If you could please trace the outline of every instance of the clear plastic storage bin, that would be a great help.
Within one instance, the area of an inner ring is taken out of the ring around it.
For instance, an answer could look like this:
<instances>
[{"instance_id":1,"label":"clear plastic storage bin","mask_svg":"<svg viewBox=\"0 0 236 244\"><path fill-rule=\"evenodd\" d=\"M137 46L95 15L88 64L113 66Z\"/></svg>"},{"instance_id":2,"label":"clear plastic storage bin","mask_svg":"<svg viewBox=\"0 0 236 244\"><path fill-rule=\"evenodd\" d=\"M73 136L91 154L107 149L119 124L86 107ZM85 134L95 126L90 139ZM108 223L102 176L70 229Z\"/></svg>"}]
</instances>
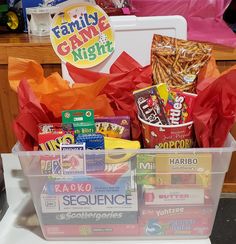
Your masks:
<instances>
[{"instance_id":1,"label":"clear plastic storage bin","mask_svg":"<svg viewBox=\"0 0 236 244\"><path fill-rule=\"evenodd\" d=\"M132 240L137 239L207 239L211 233L225 175L228 169L231 157L235 147L235 140L229 135L223 148L160 149L150 149L130 150L120 149L108 151L107 150L48 152L17 152L24 173L28 180L37 214L44 237L48 240L77 240L128 239ZM121 17L110 17L115 33L116 47L114 52L109 59L91 70L95 71L108 72L111 65L121 52L125 51L143 65L150 64L150 49L153 34L161 34L179 38L186 39L187 27L185 19L180 16L151 17L137 18L133 16L125 16ZM64 63L62 63L63 78L72 82Z\"/></svg>"},{"instance_id":2,"label":"clear plastic storage bin","mask_svg":"<svg viewBox=\"0 0 236 244\"><path fill-rule=\"evenodd\" d=\"M235 142L230 134L223 148L176 149L154 149L97 151L41 152L18 152L22 168L29 182L33 200L43 233L47 240L86 239L128 238L135 239L187 239L208 238L211 233L225 175L228 169L232 153L235 148Z\"/></svg>"}]
</instances>

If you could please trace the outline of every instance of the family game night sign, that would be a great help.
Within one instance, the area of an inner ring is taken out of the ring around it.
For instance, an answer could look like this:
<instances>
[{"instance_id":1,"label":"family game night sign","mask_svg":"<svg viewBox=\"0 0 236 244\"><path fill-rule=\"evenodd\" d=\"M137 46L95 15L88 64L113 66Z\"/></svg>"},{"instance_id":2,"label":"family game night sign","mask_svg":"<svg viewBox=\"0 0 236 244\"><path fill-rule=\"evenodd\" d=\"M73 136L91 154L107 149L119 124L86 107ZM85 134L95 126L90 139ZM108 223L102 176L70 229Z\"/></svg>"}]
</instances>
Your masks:
<instances>
[{"instance_id":1,"label":"family game night sign","mask_svg":"<svg viewBox=\"0 0 236 244\"><path fill-rule=\"evenodd\" d=\"M53 18L50 33L50 37L53 48L62 61L70 63L79 68L89 68L97 65L104 61L114 50L114 33L109 22L109 18L105 12L101 8L96 5L92 5L84 3L71 5L60 10Z\"/></svg>"}]
</instances>

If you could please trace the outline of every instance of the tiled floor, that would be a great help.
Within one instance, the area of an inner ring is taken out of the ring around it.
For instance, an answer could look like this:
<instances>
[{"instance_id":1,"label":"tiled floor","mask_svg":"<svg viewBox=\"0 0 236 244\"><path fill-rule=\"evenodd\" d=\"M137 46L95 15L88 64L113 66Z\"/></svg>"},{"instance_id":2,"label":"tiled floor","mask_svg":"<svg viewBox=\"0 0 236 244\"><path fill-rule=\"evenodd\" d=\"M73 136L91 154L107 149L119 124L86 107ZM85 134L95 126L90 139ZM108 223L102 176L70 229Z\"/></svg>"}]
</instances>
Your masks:
<instances>
[{"instance_id":1,"label":"tiled floor","mask_svg":"<svg viewBox=\"0 0 236 244\"><path fill-rule=\"evenodd\" d=\"M236 244L236 194L231 195L226 195L224 194L220 200L216 216L215 223L213 227L213 229L212 234L210 239L211 239L212 244Z\"/></svg>"}]
</instances>

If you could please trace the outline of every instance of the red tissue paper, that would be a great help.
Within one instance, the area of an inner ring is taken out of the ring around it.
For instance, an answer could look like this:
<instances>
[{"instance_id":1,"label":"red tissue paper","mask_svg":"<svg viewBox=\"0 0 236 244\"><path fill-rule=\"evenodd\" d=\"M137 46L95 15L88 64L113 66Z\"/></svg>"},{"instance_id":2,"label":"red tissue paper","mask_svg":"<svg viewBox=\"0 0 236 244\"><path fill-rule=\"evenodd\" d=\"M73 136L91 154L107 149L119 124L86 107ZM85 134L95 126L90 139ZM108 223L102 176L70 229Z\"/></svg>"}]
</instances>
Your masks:
<instances>
[{"instance_id":1,"label":"red tissue paper","mask_svg":"<svg viewBox=\"0 0 236 244\"><path fill-rule=\"evenodd\" d=\"M221 147L223 146L227 136L236 120L236 66L228 71L223 73L220 77L216 79L207 86L204 90L200 91L196 99L194 108L193 113L194 126L197 140L200 147Z\"/></svg>"},{"instance_id":2,"label":"red tissue paper","mask_svg":"<svg viewBox=\"0 0 236 244\"><path fill-rule=\"evenodd\" d=\"M131 57L127 53L123 52L113 64L110 68L110 74L100 73L78 68L68 63L66 64L69 74L75 83L92 83L99 79L103 78L107 78L109 80L106 86L102 90L100 94L105 94L109 99L115 115L127 115L131 117L131 124L132 138L135 140L140 138L141 132L139 121L137 117L137 113L134 99L133 95L133 91L139 89L152 85L152 71L150 65L143 67Z\"/></svg>"}]
</instances>

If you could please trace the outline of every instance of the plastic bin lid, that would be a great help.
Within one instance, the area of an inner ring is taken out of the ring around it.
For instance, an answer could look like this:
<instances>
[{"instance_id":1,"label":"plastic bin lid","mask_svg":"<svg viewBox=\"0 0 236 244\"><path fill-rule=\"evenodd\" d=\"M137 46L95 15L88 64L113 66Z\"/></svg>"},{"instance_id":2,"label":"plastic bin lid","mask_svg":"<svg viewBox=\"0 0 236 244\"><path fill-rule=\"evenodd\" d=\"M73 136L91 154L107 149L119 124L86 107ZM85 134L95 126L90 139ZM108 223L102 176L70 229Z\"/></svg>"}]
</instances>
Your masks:
<instances>
[{"instance_id":1,"label":"plastic bin lid","mask_svg":"<svg viewBox=\"0 0 236 244\"><path fill-rule=\"evenodd\" d=\"M150 52L153 34L159 34L182 39L187 39L187 23L183 16L161 16L147 17L125 16L112 16L110 18L115 34L115 50L111 56L102 63L90 69L90 70L94 71L98 71L106 73L109 73L109 68L123 51L127 52L131 56L139 63L144 66L150 64ZM65 64L62 61L62 75L64 79L71 81L71 79L67 71Z\"/></svg>"}]
</instances>

